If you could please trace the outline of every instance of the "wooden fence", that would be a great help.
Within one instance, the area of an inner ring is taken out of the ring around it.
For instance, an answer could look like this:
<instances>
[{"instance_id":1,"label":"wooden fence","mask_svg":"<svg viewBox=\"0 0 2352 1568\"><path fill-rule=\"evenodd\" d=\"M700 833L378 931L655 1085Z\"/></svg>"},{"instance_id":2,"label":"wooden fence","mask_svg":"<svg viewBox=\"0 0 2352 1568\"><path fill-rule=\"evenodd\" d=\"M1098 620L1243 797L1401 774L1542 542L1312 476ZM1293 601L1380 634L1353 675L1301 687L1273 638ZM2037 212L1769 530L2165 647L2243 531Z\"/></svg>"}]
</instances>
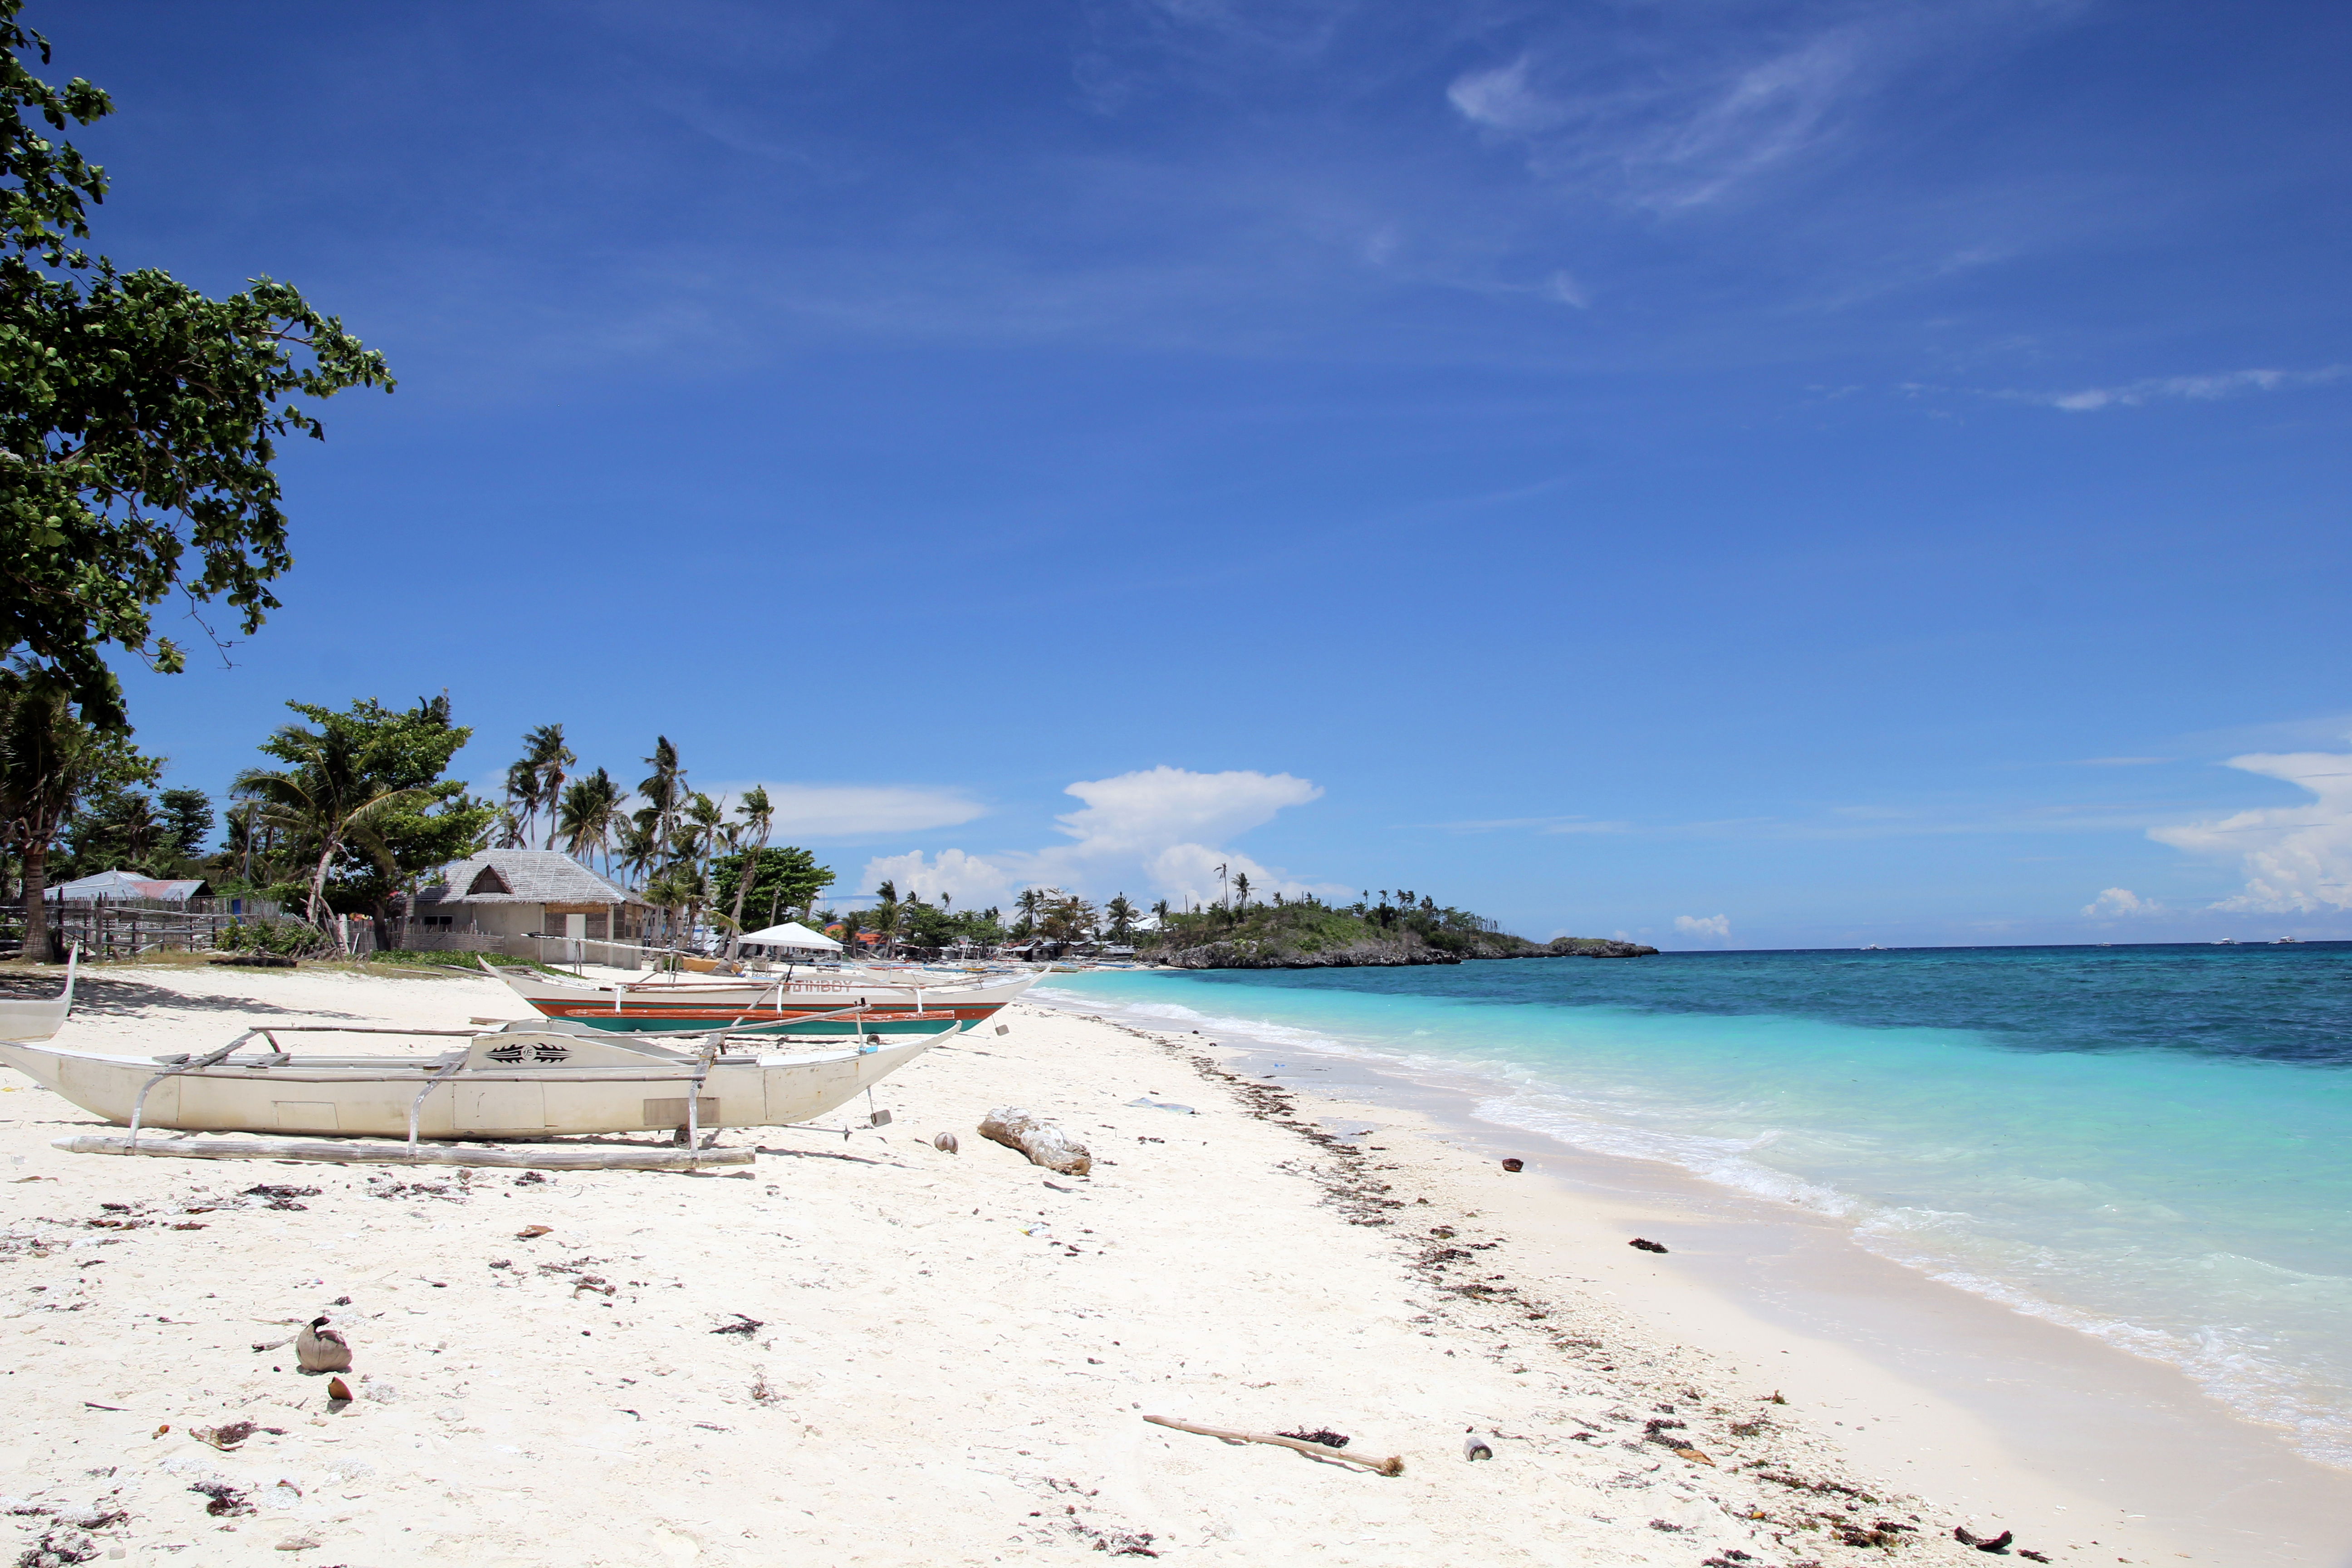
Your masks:
<instances>
[{"instance_id":1,"label":"wooden fence","mask_svg":"<svg viewBox=\"0 0 2352 1568\"><path fill-rule=\"evenodd\" d=\"M72 943L94 959L127 958L155 951L208 951L217 947L220 933L233 924L278 918L280 906L268 900L208 898L178 902L144 899L55 900L46 907L58 952ZM0 914L0 949L19 953L24 948L25 924L21 907Z\"/></svg>"}]
</instances>

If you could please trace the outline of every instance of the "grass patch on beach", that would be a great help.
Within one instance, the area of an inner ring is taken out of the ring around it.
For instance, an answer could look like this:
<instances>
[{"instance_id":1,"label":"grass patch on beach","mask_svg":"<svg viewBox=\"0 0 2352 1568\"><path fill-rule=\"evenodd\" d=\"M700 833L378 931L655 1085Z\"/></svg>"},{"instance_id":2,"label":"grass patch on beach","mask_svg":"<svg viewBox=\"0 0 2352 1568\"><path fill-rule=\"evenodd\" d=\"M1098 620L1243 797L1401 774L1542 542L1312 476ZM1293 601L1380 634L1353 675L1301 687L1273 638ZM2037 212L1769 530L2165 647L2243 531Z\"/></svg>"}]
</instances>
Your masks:
<instances>
[{"instance_id":1,"label":"grass patch on beach","mask_svg":"<svg viewBox=\"0 0 2352 1568\"><path fill-rule=\"evenodd\" d=\"M356 961L347 961L347 966L361 972L377 972L384 969L440 972L483 976L480 961L487 956L501 967L520 967L551 974L569 975L569 971L558 969L531 959L464 952L395 950L380 950Z\"/></svg>"}]
</instances>

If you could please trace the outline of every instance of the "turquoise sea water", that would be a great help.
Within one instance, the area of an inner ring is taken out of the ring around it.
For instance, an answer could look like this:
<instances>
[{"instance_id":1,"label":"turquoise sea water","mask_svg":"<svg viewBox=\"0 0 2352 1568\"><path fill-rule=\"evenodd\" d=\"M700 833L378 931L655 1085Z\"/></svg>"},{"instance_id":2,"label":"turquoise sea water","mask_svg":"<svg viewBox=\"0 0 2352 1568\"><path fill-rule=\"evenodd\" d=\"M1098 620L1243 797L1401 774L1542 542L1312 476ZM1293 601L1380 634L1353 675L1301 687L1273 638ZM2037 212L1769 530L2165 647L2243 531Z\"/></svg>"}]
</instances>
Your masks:
<instances>
[{"instance_id":1,"label":"turquoise sea water","mask_svg":"<svg viewBox=\"0 0 2352 1568\"><path fill-rule=\"evenodd\" d=\"M1476 1086L1484 1119L1595 1151L1665 1160L1722 1184L1842 1217L1866 1247L1968 1289L2178 1365L2244 1415L2288 1426L2313 1458L2352 1466L2352 942L2294 946L2044 948L1679 954L1634 961L1532 960L1397 970L1094 973L1055 977L1049 994L1149 1023L1300 1052L1327 1051Z\"/></svg>"}]
</instances>

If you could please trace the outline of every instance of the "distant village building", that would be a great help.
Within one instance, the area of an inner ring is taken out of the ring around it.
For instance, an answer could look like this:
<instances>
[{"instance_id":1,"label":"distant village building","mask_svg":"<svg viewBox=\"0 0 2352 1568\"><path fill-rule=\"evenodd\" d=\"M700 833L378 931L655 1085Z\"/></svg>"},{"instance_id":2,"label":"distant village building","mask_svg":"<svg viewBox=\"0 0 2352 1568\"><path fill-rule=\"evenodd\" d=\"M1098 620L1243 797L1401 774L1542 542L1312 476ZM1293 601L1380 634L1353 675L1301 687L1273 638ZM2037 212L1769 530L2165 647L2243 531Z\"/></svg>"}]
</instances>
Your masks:
<instances>
[{"instance_id":1,"label":"distant village building","mask_svg":"<svg viewBox=\"0 0 2352 1568\"><path fill-rule=\"evenodd\" d=\"M100 900L125 900L139 899L182 903L208 894L208 884L200 879L167 879L146 878L127 870L114 869L49 887L46 896L52 900L83 902Z\"/></svg>"},{"instance_id":2,"label":"distant village building","mask_svg":"<svg viewBox=\"0 0 2352 1568\"><path fill-rule=\"evenodd\" d=\"M489 850L446 868L445 884L423 889L416 897L412 917L417 929L425 933L474 931L501 937L544 935L592 941L635 942L642 936L650 907L643 899L561 852L539 850Z\"/></svg>"}]
</instances>

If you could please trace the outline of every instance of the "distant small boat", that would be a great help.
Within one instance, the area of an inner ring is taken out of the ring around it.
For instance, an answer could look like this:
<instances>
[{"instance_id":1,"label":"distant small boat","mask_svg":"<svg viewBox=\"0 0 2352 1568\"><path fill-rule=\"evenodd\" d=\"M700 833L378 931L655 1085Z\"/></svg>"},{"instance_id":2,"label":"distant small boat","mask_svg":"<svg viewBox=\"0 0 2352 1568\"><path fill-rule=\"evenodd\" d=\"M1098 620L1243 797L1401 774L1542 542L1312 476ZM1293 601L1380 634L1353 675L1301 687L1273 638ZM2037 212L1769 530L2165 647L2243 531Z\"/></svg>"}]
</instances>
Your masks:
<instances>
[{"instance_id":1,"label":"distant small boat","mask_svg":"<svg viewBox=\"0 0 2352 1568\"><path fill-rule=\"evenodd\" d=\"M2299 944L2301 940L2291 935L2273 940L2273 945Z\"/></svg>"},{"instance_id":2,"label":"distant small boat","mask_svg":"<svg viewBox=\"0 0 2352 1568\"><path fill-rule=\"evenodd\" d=\"M2211 945L2240 945L2235 938L2222 938L2214 942Z\"/></svg>"},{"instance_id":3,"label":"distant small boat","mask_svg":"<svg viewBox=\"0 0 2352 1568\"><path fill-rule=\"evenodd\" d=\"M1870 952L1882 952L1889 950L1879 944L1873 943L1864 945L1858 951Z\"/></svg>"}]
</instances>

